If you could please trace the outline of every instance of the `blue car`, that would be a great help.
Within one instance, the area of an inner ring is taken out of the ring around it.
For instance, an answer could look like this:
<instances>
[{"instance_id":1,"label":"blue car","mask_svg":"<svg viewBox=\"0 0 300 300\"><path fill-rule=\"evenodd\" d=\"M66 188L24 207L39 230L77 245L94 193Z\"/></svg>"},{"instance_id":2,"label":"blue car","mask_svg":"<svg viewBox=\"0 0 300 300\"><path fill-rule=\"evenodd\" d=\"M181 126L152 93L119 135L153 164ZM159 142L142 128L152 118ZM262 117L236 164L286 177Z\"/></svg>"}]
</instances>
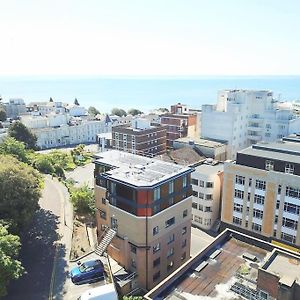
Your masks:
<instances>
[{"instance_id":1,"label":"blue car","mask_svg":"<svg viewBox=\"0 0 300 300\"><path fill-rule=\"evenodd\" d=\"M99 260L90 260L92 261L87 261L72 269L70 273L71 279L71 281L75 284L87 283L94 282L99 280L104 279L104 273L105 275L103 263Z\"/></svg>"}]
</instances>

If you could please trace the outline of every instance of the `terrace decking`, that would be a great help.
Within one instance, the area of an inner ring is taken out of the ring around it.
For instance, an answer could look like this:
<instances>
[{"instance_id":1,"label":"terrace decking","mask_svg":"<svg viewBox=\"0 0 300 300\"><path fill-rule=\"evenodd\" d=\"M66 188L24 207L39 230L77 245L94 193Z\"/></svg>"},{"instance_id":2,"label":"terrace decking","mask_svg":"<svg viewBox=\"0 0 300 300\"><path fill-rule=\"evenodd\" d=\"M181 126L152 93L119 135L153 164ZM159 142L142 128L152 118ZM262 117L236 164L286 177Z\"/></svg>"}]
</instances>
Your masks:
<instances>
[{"instance_id":1,"label":"terrace decking","mask_svg":"<svg viewBox=\"0 0 300 300\"><path fill-rule=\"evenodd\" d=\"M246 259L242 257L245 252L257 257L259 261L263 260L268 251L262 249L237 240L232 238L222 246L221 251L212 256L215 258L206 257L206 262L209 262L205 267L202 260L197 264L193 270L192 270L181 280L179 285L175 287L172 293L168 295L167 299L174 299L176 298L185 299L182 293L186 293L194 295L215 297L217 294L216 285L221 284L226 284L236 273L239 269L246 261Z\"/></svg>"}]
</instances>

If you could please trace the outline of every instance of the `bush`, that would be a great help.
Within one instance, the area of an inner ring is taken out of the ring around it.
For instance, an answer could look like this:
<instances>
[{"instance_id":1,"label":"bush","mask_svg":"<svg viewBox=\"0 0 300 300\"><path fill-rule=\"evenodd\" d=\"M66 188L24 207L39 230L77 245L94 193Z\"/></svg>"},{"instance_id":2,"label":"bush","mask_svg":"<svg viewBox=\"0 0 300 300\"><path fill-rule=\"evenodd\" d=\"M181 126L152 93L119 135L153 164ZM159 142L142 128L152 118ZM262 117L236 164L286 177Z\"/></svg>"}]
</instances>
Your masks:
<instances>
[{"instance_id":1,"label":"bush","mask_svg":"<svg viewBox=\"0 0 300 300\"><path fill-rule=\"evenodd\" d=\"M78 188L74 187L70 189L71 195L71 202L73 203L75 211L78 213L83 214L94 214L95 212L95 201L94 192L86 185L83 186Z\"/></svg>"}]
</instances>

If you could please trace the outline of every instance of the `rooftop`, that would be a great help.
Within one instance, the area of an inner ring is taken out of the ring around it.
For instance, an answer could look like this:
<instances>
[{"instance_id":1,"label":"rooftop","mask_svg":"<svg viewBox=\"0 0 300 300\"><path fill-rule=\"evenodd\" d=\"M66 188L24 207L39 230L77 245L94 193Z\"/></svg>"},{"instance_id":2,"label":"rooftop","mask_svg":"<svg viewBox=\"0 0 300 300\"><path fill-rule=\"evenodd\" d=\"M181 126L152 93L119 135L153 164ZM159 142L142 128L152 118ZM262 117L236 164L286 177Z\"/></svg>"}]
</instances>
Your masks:
<instances>
[{"instance_id":1,"label":"rooftop","mask_svg":"<svg viewBox=\"0 0 300 300\"><path fill-rule=\"evenodd\" d=\"M152 186L158 183L186 173L192 172L191 168L169 163L156 159L140 156L125 152L114 150L100 153L95 155L96 159L94 164L104 164L113 167L113 169L106 173L105 176L115 180L124 182L136 186Z\"/></svg>"},{"instance_id":2,"label":"rooftop","mask_svg":"<svg viewBox=\"0 0 300 300\"><path fill-rule=\"evenodd\" d=\"M228 229L215 238L213 242L183 265L148 293L145 297L147 299L156 299L189 300L195 298L208 300L217 298L226 300L237 299L245 299L234 292L243 288L256 295L257 288L257 281L259 269L266 265L268 261L273 255L275 251L280 253L268 266L268 271L271 270L281 272L294 278L300 274L298 261L299 257L293 254L276 249L275 245L269 243L229 229ZM290 272L288 268L294 263ZM297 264L294 257L298 257ZM284 263L285 267L281 269ZM293 261L290 261L292 257Z\"/></svg>"},{"instance_id":3,"label":"rooftop","mask_svg":"<svg viewBox=\"0 0 300 300\"><path fill-rule=\"evenodd\" d=\"M207 147L212 148L224 147L225 145L225 144L218 142L205 139L192 139L188 137L184 137L176 140L176 142L183 143L191 144L192 143L196 145L203 146Z\"/></svg>"},{"instance_id":4,"label":"rooftop","mask_svg":"<svg viewBox=\"0 0 300 300\"><path fill-rule=\"evenodd\" d=\"M253 145L252 146L242 150L238 153L255 156L262 157L279 160L292 162L299 163L300 157L299 159L300 153L300 142L283 140L285 141L266 143L261 143Z\"/></svg>"},{"instance_id":5,"label":"rooftop","mask_svg":"<svg viewBox=\"0 0 300 300\"><path fill-rule=\"evenodd\" d=\"M204 163L196 167L195 168L195 172L203 173L208 175L212 175L217 173L219 172L223 172L224 170L224 164L217 161L211 161L213 162L207 161L209 162L204 162Z\"/></svg>"},{"instance_id":6,"label":"rooftop","mask_svg":"<svg viewBox=\"0 0 300 300\"><path fill-rule=\"evenodd\" d=\"M201 156L194 150L188 147L184 147L176 150L170 150L168 154L165 154L161 156L162 160L168 162L174 163L186 166L190 166L201 162L205 160L206 158L202 156Z\"/></svg>"}]
</instances>

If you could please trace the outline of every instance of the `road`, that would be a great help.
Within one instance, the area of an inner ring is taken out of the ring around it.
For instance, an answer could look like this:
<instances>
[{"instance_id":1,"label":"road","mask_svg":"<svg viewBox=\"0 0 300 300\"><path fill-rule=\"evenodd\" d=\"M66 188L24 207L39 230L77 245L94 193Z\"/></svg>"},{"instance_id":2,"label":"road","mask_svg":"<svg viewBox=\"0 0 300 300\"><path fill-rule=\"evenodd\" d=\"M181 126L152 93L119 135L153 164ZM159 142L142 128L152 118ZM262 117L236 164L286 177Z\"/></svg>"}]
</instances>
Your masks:
<instances>
[{"instance_id":1,"label":"road","mask_svg":"<svg viewBox=\"0 0 300 300\"><path fill-rule=\"evenodd\" d=\"M26 274L22 276L19 280L12 281L8 290L8 296L3 299L9 300L38 300L49 299L49 291L52 278L52 274L54 258L56 251L56 244L59 239L58 231L60 226L62 207L65 200L63 186L57 181L51 180L51 177L45 177L45 187L42 193L42 196L39 202L40 208L35 215L32 225L28 228L21 238L22 243L22 247L20 255L20 259L26 270ZM65 251L63 244L59 248L60 255L64 255Z\"/></svg>"},{"instance_id":2,"label":"road","mask_svg":"<svg viewBox=\"0 0 300 300\"><path fill-rule=\"evenodd\" d=\"M75 186L83 186L81 185L87 184L88 186L89 187L93 189L94 187L94 163L93 163L86 164L88 165L78 167L74 170L70 172L66 172L66 177L67 179L72 178L75 182Z\"/></svg>"}]
</instances>

